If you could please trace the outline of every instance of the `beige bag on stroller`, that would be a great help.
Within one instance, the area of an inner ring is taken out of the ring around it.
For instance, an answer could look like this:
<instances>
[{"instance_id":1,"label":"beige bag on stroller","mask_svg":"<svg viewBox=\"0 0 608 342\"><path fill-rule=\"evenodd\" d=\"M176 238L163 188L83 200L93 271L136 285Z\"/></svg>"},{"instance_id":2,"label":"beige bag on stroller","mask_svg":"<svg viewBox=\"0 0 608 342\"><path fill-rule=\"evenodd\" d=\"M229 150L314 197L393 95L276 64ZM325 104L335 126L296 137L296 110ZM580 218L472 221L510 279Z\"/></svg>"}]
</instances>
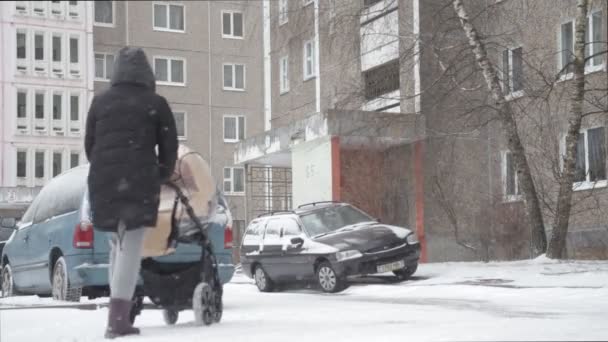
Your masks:
<instances>
[{"instance_id":1,"label":"beige bag on stroller","mask_svg":"<svg viewBox=\"0 0 608 342\"><path fill-rule=\"evenodd\" d=\"M196 215L203 223L213 216L217 205L217 189L208 164L201 155L180 144L178 151L178 158L175 169L170 181L175 185L179 187L187 198ZM147 230L144 242L143 258L167 255L175 252L173 241L178 236L188 233L188 229L194 229L185 211L185 207L181 201L176 201L176 191L168 185L162 185L161 190L158 218L156 227ZM178 231L174 232L172 240L172 221L174 212Z\"/></svg>"}]
</instances>

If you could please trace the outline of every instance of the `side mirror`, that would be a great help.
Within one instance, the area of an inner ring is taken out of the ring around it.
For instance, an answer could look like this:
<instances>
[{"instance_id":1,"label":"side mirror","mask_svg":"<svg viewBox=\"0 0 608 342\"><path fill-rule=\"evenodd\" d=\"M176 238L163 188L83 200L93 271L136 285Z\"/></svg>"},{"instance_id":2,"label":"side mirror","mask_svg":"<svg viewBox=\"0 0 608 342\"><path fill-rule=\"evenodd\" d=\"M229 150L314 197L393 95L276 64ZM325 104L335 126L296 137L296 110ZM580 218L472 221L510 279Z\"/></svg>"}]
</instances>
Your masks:
<instances>
[{"instance_id":1,"label":"side mirror","mask_svg":"<svg viewBox=\"0 0 608 342\"><path fill-rule=\"evenodd\" d=\"M297 246L298 248L302 246L304 244L304 240L300 237L295 237L290 240L291 244Z\"/></svg>"},{"instance_id":2,"label":"side mirror","mask_svg":"<svg viewBox=\"0 0 608 342\"><path fill-rule=\"evenodd\" d=\"M17 222L15 218L2 218L0 221L0 227L5 228L11 229L15 229L16 227Z\"/></svg>"}]
</instances>

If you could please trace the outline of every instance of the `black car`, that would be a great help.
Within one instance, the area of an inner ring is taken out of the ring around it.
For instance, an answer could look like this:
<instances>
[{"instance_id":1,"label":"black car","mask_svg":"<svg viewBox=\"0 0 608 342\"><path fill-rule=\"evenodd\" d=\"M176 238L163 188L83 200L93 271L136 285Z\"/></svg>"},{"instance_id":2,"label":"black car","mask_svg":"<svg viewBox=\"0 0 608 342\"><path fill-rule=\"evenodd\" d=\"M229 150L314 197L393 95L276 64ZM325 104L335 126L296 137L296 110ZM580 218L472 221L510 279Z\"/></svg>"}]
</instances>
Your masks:
<instances>
[{"instance_id":1,"label":"black car","mask_svg":"<svg viewBox=\"0 0 608 342\"><path fill-rule=\"evenodd\" d=\"M267 292L272 291L278 283L315 280L324 292L339 292L348 286L347 277L352 276L391 272L403 279L407 279L416 271L420 254L420 246L415 233L405 228L382 224L359 209L349 204L333 202L329 203L321 202L301 206L295 211L270 213L261 216L251 222L243 237L241 248L241 259L244 273L254 280L260 291Z\"/></svg>"}]
</instances>

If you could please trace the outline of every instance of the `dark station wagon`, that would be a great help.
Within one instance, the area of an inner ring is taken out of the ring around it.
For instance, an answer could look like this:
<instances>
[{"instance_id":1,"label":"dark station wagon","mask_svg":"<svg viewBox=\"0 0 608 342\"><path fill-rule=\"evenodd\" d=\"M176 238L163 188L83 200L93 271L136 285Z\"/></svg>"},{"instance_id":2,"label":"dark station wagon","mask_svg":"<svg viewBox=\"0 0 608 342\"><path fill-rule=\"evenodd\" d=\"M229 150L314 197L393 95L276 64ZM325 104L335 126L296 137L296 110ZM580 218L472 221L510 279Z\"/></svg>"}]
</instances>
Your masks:
<instances>
[{"instance_id":1,"label":"dark station wagon","mask_svg":"<svg viewBox=\"0 0 608 342\"><path fill-rule=\"evenodd\" d=\"M319 202L300 206L297 210L270 213L262 215L250 223L243 237L241 248L241 257L244 274L254 279L259 290L265 292L273 291L277 284L298 281L316 281L324 292L339 292L348 286L347 277L392 272L401 279L407 279L416 271L420 254L420 247L416 234L409 229L380 223L375 219L359 209L349 204L336 202Z\"/></svg>"}]
</instances>

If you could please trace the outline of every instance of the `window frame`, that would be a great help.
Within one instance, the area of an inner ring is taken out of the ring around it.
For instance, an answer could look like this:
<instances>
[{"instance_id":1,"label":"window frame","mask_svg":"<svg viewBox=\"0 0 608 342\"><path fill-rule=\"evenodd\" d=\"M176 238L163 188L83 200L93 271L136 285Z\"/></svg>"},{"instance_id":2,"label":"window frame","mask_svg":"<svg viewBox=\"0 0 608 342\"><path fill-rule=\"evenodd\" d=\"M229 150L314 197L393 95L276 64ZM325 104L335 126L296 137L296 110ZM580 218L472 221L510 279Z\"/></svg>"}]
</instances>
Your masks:
<instances>
[{"instance_id":1,"label":"window frame","mask_svg":"<svg viewBox=\"0 0 608 342\"><path fill-rule=\"evenodd\" d=\"M305 7L309 5L314 3L315 0L302 0L302 7Z\"/></svg>"},{"instance_id":2,"label":"window frame","mask_svg":"<svg viewBox=\"0 0 608 342\"><path fill-rule=\"evenodd\" d=\"M520 190L518 173L515 170L515 166L513 163L514 171L514 175L513 175L515 183L515 194L508 194L508 168L507 161L508 155L513 153L509 150L502 150L501 153L501 158L502 180L502 184L503 202L515 202L523 200L523 195Z\"/></svg>"},{"instance_id":3,"label":"window frame","mask_svg":"<svg viewBox=\"0 0 608 342\"><path fill-rule=\"evenodd\" d=\"M237 143L241 141L246 139L246 135L247 121L245 115L224 115L222 119L222 124L223 130L222 128L223 141L226 143ZM226 119L231 118L235 119L235 139L226 138ZM239 139L240 124L238 119L243 118L243 139Z\"/></svg>"},{"instance_id":4,"label":"window frame","mask_svg":"<svg viewBox=\"0 0 608 342\"><path fill-rule=\"evenodd\" d=\"M177 120L175 120L175 114L178 113L182 113L183 115L184 131L183 129L184 135L182 136L180 136L176 125L176 132L178 132L178 140L182 141L187 140L187 135L188 137L187 130L187 112L184 110L176 110L172 111L174 118L174 119L177 125Z\"/></svg>"},{"instance_id":5,"label":"window frame","mask_svg":"<svg viewBox=\"0 0 608 342\"><path fill-rule=\"evenodd\" d=\"M306 81L313 79L318 75L316 75L315 48L314 39L304 41L303 46L303 80ZM311 47L311 55L310 59L311 63L311 73L307 73L307 64L308 60L306 48L309 43Z\"/></svg>"},{"instance_id":6,"label":"window frame","mask_svg":"<svg viewBox=\"0 0 608 342\"><path fill-rule=\"evenodd\" d=\"M606 141L608 133L608 127L601 125L597 125L595 126L591 126L580 130L578 134L584 134L585 160L585 180L578 182L573 182L573 191L579 191L590 190L600 188L608 187L608 169L606 166L606 162L608 158L605 154L604 158L604 164L606 179L602 180L592 181L589 180L589 168L590 164L589 161L589 150L588 131L599 128L604 128L604 147L606 148ZM559 160L562 161L565 154L565 149L566 145L565 141L566 137L565 134L561 142L561 152L562 158ZM560 166L563 170L563 161ZM604 152L608 152L606 149Z\"/></svg>"},{"instance_id":7,"label":"window frame","mask_svg":"<svg viewBox=\"0 0 608 342\"><path fill-rule=\"evenodd\" d=\"M225 167L224 166L222 175L223 175L222 189L223 189L225 194L231 196L244 196L246 192L245 175L245 168L241 167ZM238 192L234 191L235 178L234 177L234 171L235 169L239 169L243 170L243 190L242 192ZM226 190L225 186L226 182L230 182L230 191L226 191ZM228 178L227 179L225 175L226 169L230 169L230 177Z\"/></svg>"},{"instance_id":8,"label":"window frame","mask_svg":"<svg viewBox=\"0 0 608 342\"><path fill-rule=\"evenodd\" d=\"M603 26L599 28L602 35L606 35L606 29L603 27L604 23L603 17L603 13L602 9L596 9L589 12L587 18L587 33L590 39L586 43L589 47L589 55L588 57L585 49L585 58L589 57L596 53L595 48L595 44L592 43L593 36L595 33L593 30L593 16L598 13L600 13L600 25ZM606 54L600 56L602 59L599 64L595 65L593 63L593 58L589 59L589 64L585 63L585 73L590 73L598 71L602 71L606 69ZM605 42L606 37L601 37L605 40L601 40L597 43L601 44Z\"/></svg>"},{"instance_id":9,"label":"window frame","mask_svg":"<svg viewBox=\"0 0 608 342\"><path fill-rule=\"evenodd\" d=\"M28 163L30 160L29 152L27 148L23 147L17 147L15 150L15 178L17 181L17 185L25 185L27 182L29 178L31 172ZM19 161L18 163L19 157L19 153L24 153L25 155L25 176L21 177L19 175Z\"/></svg>"},{"instance_id":10,"label":"window frame","mask_svg":"<svg viewBox=\"0 0 608 342\"><path fill-rule=\"evenodd\" d=\"M245 92L247 83L246 80L247 71L246 70L246 64L242 63L222 63L222 70L221 68L222 76L222 90L228 91ZM236 66L239 65L243 67L243 88L236 88ZM224 72L225 66L231 66L232 74L232 87L225 87L225 76Z\"/></svg>"},{"instance_id":11,"label":"window frame","mask_svg":"<svg viewBox=\"0 0 608 342\"><path fill-rule=\"evenodd\" d=\"M573 53L576 38L574 32L575 34L575 30L576 20L573 18L567 18L569 19L562 20L559 25L558 30L558 48L559 46L558 53L558 67L557 69L559 73L561 71L560 80L569 79L573 77L573 71L568 72L568 68L564 69L565 65L563 59L564 49L562 41L563 40L562 27L570 22L572 25L572 45L570 48L570 53Z\"/></svg>"},{"instance_id":12,"label":"window frame","mask_svg":"<svg viewBox=\"0 0 608 342\"><path fill-rule=\"evenodd\" d=\"M116 19L115 21L116 12L115 1L110 1L112 8L111 6L112 14L112 21L111 23L97 22L95 16L95 4L93 7L93 12L94 10L93 17L93 25L98 27L102 27L113 28L116 26Z\"/></svg>"},{"instance_id":13,"label":"window frame","mask_svg":"<svg viewBox=\"0 0 608 342\"><path fill-rule=\"evenodd\" d=\"M290 90L289 67L290 66L289 61L289 55L283 55L279 60L279 83L280 95L287 94Z\"/></svg>"},{"instance_id":14,"label":"window frame","mask_svg":"<svg viewBox=\"0 0 608 342\"><path fill-rule=\"evenodd\" d=\"M245 28L245 24L244 15L242 11L232 10L222 10L221 13L221 28L222 38L228 39L232 39L243 40L244 38ZM234 35L234 14L237 13L241 14L242 26L242 36L238 36ZM231 33L229 34L225 34L224 31L224 14L230 14L231 22L230 29L231 27Z\"/></svg>"},{"instance_id":15,"label":"window frame","mask_svg":"<svg viewBox=\"0 0 608 342\"><path fill-rule=\"evenodd\" d=\"M523 53L523 45L513 45L505 48L502 52L508 51L508 63L507 70L505 70L504 61L503 62L501 73L501 86L507 100L518 98L523 96L525 92L524 89L524 72L523 68L524 64ZM522 84L521 87L522 89L515 91L512 90L514 85L513 80L513 51L522 48L522 61L521 80ZM506 72L509 78L509 82L508 89L504 89L504 73ZM501 53L501 59L504 57Z\"/></svg>"},{"instance_id":16,"label":"window frame","mask_svg":"<svg viewBox=\"0 0 608 342\"><path fill-rule=\"evenodd\" d=\"M112 56L113 62L115 61L115 57L114 54L106 52L95 52L93 53L94 57L94 63L93 67L95 68L94 73L94 79L95 81L104 82L110 82L111 77L111 76L113 76L108 74L107 65L108 56ZM97 55L102 55L103 57L103 72L104 78L97 77L97 72L95 63L97 59Z\"/></svg>"},{"instance_id":17,"label":"window frame","mask_svg":"<svg viewBox=\"0 0 608 342\"><path fill-rule=\"evenodd\" d=\"M174 86L185 87L187 84L187 62L186 58L174 56L163 56L159 55L157 56L153 56L153 61L152 66L154 74L156 75L156 59L163 59L167 60L167 73L168 81L164 81L156 80L156 85ZM182 61L183 65L183 83L170 81L168 80L172 78L172 70L171 61L174 60Z\"/></svg>"},{"instance_id":18,"label":"window frame","mask_svg":"<svg viewBox=\"0 0 608 342\"><path fill-rule=\"evenodd\" d=\"M152 4L152 27L154 31L166 32L177 33L186 33L186 28L187 26L185 4L181 2L172 3L174 2L153 1ZM171 29L170 14L170 5L176 6L180 6L182 8L183 18L183 30ZM167 27L162 27L156 26L155 21L155 6L157 5L166 6L166 13Z\"/></svg>"}]
</instances>

